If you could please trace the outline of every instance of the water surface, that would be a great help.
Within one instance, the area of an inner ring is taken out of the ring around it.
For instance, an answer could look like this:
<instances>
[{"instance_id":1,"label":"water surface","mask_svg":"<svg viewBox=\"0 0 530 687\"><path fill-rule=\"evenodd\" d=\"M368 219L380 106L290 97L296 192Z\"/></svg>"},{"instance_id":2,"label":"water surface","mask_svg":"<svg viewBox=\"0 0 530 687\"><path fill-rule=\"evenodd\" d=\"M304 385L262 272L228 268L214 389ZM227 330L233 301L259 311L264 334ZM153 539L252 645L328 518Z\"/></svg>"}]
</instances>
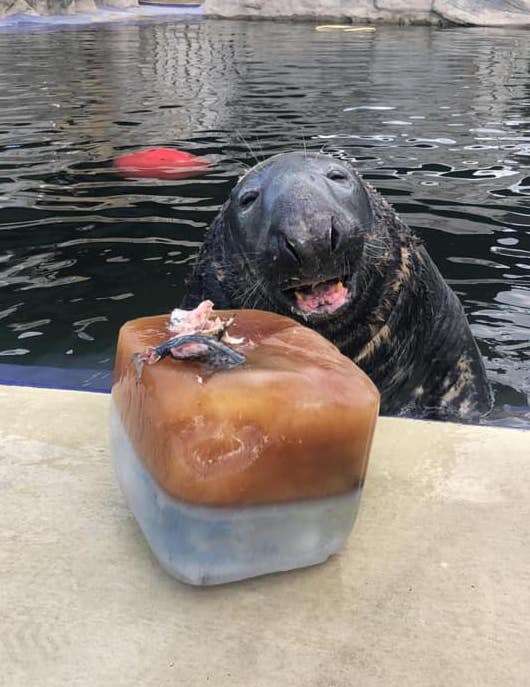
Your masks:
<instances>
[{"instance_id":1,"label":"water surface","mask_svg":"<svg viewBox=\"0 0 530 687\"><path fill-rule=\"evenodd\" d=\"M530 379L530 33L517 30L397 28L382 27L369 34L317 33L310 24L165 20L123 24L0 31L0 380L97 389L108 388L117 328L127 319L170 310L182 297L185 276L208 226L244 167L271 154L303 147L314 151L325 147L352 158L369 181L380 190L422 238L441 271L462 300L495 389L497 412L516 424L530 424L527 414ZM206 176L185 181L127 181L114 175L110 161L119 154L147 145L173 145L211 158L216 164Z\"/></svg>"}]
</instances>

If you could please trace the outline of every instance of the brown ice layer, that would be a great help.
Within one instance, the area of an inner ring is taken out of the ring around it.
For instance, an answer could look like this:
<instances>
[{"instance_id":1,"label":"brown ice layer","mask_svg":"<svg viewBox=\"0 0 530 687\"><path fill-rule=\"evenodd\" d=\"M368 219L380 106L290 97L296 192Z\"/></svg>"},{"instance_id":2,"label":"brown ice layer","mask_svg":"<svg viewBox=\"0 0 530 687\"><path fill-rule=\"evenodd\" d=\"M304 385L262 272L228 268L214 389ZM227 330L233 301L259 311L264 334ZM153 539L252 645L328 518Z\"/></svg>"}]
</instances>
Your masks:
<instances>
[{"instance_id":1,"label":"brown ice layer","mask_svg":"<svg viewBox=\"0 0 530 687\"><path fill-rule=\"evenodd\" d=\"M201 363L166 358L153 365L145 365L139 382L131 356L168 339L168 316L147 317L126 323L120 331L115 368L113 397L126 431L149 473L166 493L189 503L214 506L237 506L276 503L332 496L350 491L362 484L379 406L379 394L367 376L323 337L285 317L260 311L216 311L223 319L236 318L228 333L235 338L244 337L247 343L233 347L247 356L247 363L231 370L211 372Z\"/></svg>"}]
</instances>

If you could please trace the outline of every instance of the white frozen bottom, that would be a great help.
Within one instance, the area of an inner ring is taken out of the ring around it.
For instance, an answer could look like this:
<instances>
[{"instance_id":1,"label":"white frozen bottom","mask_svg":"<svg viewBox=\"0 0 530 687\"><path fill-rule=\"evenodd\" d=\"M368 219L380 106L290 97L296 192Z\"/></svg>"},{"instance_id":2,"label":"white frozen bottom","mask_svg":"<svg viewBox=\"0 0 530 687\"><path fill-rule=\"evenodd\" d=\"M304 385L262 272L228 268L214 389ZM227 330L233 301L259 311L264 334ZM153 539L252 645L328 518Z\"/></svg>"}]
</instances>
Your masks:
<instances>
[{"instance_id":1,"label":"white frozen bottom","mask_svg":"<svg viewBox=\"0 0 530 687\"><path fill-rule=\"evenodd\" d=\"M318 564L342 548L352 528L358 508L361 489L335 497L290 503L231 508L221 507L193 506L169 496L157 485L138 457L128 437L113 402L111 416L111 440L113 459L119 483L129 505L155 556L166 571L180 580L194 585L208 585L224 583L265 574Z\"/></svg>"}]
</instances>

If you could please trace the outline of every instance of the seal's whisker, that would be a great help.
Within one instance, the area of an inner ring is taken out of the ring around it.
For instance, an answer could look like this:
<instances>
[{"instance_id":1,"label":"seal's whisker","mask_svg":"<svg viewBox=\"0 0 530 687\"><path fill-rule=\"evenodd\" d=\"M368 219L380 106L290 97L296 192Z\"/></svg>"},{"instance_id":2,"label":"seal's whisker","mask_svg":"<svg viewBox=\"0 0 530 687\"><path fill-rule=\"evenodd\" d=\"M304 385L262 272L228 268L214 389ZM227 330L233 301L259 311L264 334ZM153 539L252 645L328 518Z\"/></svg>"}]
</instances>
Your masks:
<instances>
[{"instance_id":1,"label":"seal's whisker","mask_svg":"<svg viewBox=\"0 0 530 687\"><path fill-rule=\"evenodd\" d=\"M248 279L245 283L240 284L238 288L234 289L232 293L234 298L240 301L242 298L244 303L247 301L257 287L258 282L261 282L260 286L264 283L263 279L255 277L255 281L249 283ZM240 271L238 274L240 275Z\"/></svg>"},{"instance_id":2,"label":"seal's whisker","mask_svg":"<svg viewBox=\"0 0 530 687\"><path fill-rule=\"evenodd\" d=\"M258 285L259 288L256 289L255 294L255 298L254 302L250 307L253 309L257 307L259 296L263 295L262 287L264 286L264 281L262 280Z\"/></svg>"},{"instance_id":3,"label":"seal's whisker","mask_svg":"<svg viewBox=\"0 0 530 687\"><path fill-rule=\"evenodd\" d=\"M239 130L235 130L235 135L239 137L243 143L247 146L250 152L257 164L259 164L259 160L256 154L253 149L243 135Z\"/></svg>"},{"instance_id":4,"label":"seal's whisker","mask_svg":"<svg viewBox=\"0 0 530 687\"><path fill-rule=\"evenodd\" d=\"M307 158L307 148L305 136L303 132L302 133L302 140L304 152L304 156L306 160Z\"/></svg>"},{"instance_id":5,"label":"seal's whisker","mask_svg":"<svg viewBox=\"0 0 530 687\"><path fill-rule=\"evenodd\" d=\"M389 238L385 237L380 237L370 236L370 235L364 239L366 243L375 245L377 244L388 245L389 243Z\"/></svg>"},{"instance_id":6,"label":"seal's whisker","mask_svg":"<svg viewBox=\"0 0 530 687\"><path fill-rule=\"evenodd\" d=\"M349 258L347 254L345 254L344 257L344 274L347 275L351 275L352 273L352 269L351 264Z\"/></svg>"},{"instance_id":7,"label":"seal's whisker","mask_svg":"<svg viewBox=\"0 0 530 687\"><path fill-rule=\"evenodd\" d=\"M228 162L233 162L237 163L248 170L252 169L250 165L245 161L233 154L230 154L228 158L227 159Z\"/></svg>"},{"instance_id":8,"label":"seal's whisker","mask_svg":"<svg viewBox=\"0 0 530 687\"><path fill-rule=\"evenodd\" d=\"M258 300L264 281L263 279L259 279L255 284L253 290L249 296L248 301L250 308L254 308ZM254 304L250 304L252 299L254 299Z\"/></svg>"},{"instance_id":9,"label":"seal's whisker","mask_svg":"<svg viewBox=\"0 0 530 687\"><path fill-rule=\"evenodd\" d=\"M240 159L236 158L234 158L235 161L244 168L245 171L248 171L253 168L246 162Z\"/></svg>"},{"instance_id":10,"label":"seal's whisker","mask_svg":"<svg viewBox=\"0 0 530 687\"><path fill-rule=\"evenodd\" d=\"M371 257L379 257L381 254L381 248L373 245L366 244L365 247L365 254Z\"/></svg>"},{"instance_id":11,"label":"seal's whisker","mask_svg":"<svg viewBox=\"0 0 530 687\"><path fill-rule=\"evenodd\" d=\"M258 279L250 288L247 293L245 298L240 306L244 309L248 302L249 303L252 298L260 289L263 284L263 279Z\"/></svg>"},{"instance_id":12,"label":"seal's whisker","mask_svg":"<svg viewBox=\"0 0 530 687\"><path fill-rule=\"evenodd\" d=\"M222 270L227 274L236 275L240 274L240 268L232 263L222 260L217 259L215 262L215 267ZM245 262L249 267L254 268L259 268L263 266L263 261L251 258L250 259L246 258ZM249 255L258 255L258 253L256 252Z\"/></svg>"},{"instance_id":13,"label":"seal's whisker","mask_svg":"<svg viewBox=\"0 0 530 687\"><path fill-rule=\"evenodd\" d=\"M364 246L365 255L373 259L379 259L383 258L385 253L390 247L390 245L388 241L382 238L371 238L365 241Z\"/></svg>"},{"instance_id":14,"label":"seal's whisker","mask_svg":"<svg viewBox=\"0 0 530 687\"><path fill-rule=\"evenodd\" d=\"M258 134L256 132L255 137L255 139L259 146L261 152L262 158L265 158L266 156L262 141L261 140Z\"/></svg>"}]
</instances>

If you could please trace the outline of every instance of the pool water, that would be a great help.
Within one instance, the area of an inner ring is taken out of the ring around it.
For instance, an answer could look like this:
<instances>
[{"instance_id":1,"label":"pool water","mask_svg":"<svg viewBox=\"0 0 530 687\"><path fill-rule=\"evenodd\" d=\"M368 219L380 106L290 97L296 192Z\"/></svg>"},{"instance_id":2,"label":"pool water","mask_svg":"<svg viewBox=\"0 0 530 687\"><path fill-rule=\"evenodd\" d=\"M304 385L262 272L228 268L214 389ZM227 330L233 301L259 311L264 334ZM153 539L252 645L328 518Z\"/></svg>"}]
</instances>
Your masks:
<instances>
[{"instance_id":1,"label":"pool water","mask_svg":"<svg viewBox=\"0 0 530 687\"><path fill-rule=\"evenodd\" d=\"M530 36L525 30L445 29L378 27L374 33L320 33L310 24L208 21L197 18L184 21L165 19L78 27L5 28L0 35L0 381L108 390L117 330L124 321L141 315L165 312L180 302L188 269L215 214L244 168L274 153L296 149L327 150L354 158L364 177L379 189L424 241L438 266L462 301L484 357L496 397L496 422L530 427L528 406L530 386ZM168 145L209 157L215 164L205 176L181 181L123 180L112 171L112 159L138 147Z\"/></svg>"}]
</instances>

